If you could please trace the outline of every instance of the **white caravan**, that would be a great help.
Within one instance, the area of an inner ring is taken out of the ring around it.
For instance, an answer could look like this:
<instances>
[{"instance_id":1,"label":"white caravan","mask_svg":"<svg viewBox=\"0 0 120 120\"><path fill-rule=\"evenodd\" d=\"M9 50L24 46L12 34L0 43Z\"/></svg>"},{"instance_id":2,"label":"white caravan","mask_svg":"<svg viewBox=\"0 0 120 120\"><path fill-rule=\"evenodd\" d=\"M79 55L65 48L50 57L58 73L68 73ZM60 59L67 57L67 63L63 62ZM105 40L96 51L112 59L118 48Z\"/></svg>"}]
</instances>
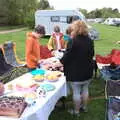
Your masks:
<instances>
[{"instance_id":1,"label":"white caravan","mask_svg":"<svg viewBox=\"0 0 120 120\"><path fill-rule=\"evenodd\" d=\"M67 28L72 21L77 20L79 19L84 21L85 23L86 21L85 16L80 12L76 10L37 10L35 13L35 25L36 27L39 23L40 24L45 26L46 34L47 35L51 35L52 31L53 33L53 28L55 25L59 25L61 30L61 32L65 33L66 28Z\"/></svg>"},{"instance_id":2,"label":"white caravan","mask_svg":"<svg viewBox=\"0 0 120 120\"><path fill-rule=\"evenodd\" d=\"M104 22L104 24L111 25L119 26L120 24L120 18L107 18Z\"/></svg>"}]
</instances>

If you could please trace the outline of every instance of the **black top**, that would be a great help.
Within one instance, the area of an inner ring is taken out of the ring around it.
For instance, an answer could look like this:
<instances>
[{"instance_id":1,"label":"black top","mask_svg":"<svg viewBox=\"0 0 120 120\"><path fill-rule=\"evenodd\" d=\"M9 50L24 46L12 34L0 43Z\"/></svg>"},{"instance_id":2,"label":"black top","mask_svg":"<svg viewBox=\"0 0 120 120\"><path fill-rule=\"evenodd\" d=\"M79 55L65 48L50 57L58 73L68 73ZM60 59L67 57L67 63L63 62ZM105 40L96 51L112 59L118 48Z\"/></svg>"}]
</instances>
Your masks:
<instances>
[{"instance_id":1,"label":"black top","mask_svg":"<svg viewBox=\"0 0 120 120\"><path fill-rule=\"evenodd\" d=\"M68 43L67 49L62 59L60 60L61 62L64 66L64 73L66 77L67 81L74 81L76 82L83 81L87 80L91 78L93 74L93 62L94 50L94 46L93 41L87 36L79 35L75 37L72 42L72 45L68 45L70 44Z\"/></svg>"}]
</instances>

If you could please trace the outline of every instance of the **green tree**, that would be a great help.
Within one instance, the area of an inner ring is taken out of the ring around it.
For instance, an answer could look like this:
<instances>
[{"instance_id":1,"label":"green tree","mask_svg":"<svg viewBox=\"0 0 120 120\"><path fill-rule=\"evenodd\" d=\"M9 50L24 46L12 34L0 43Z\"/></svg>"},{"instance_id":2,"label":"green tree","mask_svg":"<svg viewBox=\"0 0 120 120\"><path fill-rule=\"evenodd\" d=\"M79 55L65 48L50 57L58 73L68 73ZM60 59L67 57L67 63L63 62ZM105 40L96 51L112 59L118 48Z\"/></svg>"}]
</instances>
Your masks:
<instances>
[{"instance_id":1,"label":"green tree","mask_svg":"<svg viewBox=\"0 0 120 120\"><path fill-rule=\"evenodd\" d=\"M87 19L88 15L88 11L85 9L83 9L79 8L79 11L84 14L84 15Z\"/></svg>"},{"instance_id":2,"label":"green tree","mask_svg":"<svg viewBox=\"0 0 120 120\"><path fill-rule=\"evenodd\" d=\"M7 9L5 5L6 5L5 2L6 4L6 0L0 0L0 24L8 24L7 13Z\"/></svg>"},{"instance_id":3,"label":"green tree","mask_svg":"<svg viewBox=\"0 0 120 120\"><path fill-rule=\"evenodd\" d=\"M118 9L106 8L105 7L101 9L97 9L92 11L88 13L88 18L106 18L110 17L115 18L116 17L120 17L120 13L119 13Z\"/></svg>"},{"instance_id":4,"label":"green tree","mask_svg":"<svg viewBox=\"0 0 120 120\"><path fill-rule=\"evenodd\" d=\"M49 2L46 0L40 0L39 4L38 5L38 9L44 10L45 9L50 9L51 8Z\"/></svg>"}]
</instances>

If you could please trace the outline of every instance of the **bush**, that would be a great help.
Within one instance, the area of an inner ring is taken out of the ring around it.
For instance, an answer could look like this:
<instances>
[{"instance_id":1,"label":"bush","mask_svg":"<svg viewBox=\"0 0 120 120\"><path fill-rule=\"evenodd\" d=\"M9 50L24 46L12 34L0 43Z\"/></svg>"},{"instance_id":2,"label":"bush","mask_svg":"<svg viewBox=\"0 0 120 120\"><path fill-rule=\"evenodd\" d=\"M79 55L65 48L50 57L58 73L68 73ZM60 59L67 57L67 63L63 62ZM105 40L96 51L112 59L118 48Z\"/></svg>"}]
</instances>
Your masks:
<instances>
[{"instance_id":1,"label":"bush","mask_svg":"<svg viewBox=\"0 0 120 120\"><path fill-rule=\"evenodd\" d=\"M31 29L33 29L35 25L35 18L34 13L29 13L25 18L24 20L25 24L26 25Z\"/></svg>"}]
</instances>

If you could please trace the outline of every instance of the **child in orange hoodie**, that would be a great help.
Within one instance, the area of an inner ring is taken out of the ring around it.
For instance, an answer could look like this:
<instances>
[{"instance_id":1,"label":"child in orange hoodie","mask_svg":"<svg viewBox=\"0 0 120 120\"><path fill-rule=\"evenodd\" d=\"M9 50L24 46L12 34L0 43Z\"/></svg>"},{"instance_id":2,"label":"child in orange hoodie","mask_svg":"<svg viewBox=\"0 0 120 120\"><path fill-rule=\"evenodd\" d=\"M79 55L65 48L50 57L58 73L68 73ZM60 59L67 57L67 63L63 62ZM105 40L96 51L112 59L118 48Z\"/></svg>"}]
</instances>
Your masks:
<instances>
[{"instance_id":1,"label":"child in orange hoodie","mask_svg":"<svg viewBox=\"0 0 120 120\"><path fill-rule=\"evenodd\" d=\"M27 33L26 46L26 57L27 67L30 69L28 70L32 70L35 69L38 65L40 61L40 50L39 37L40 39L43 35L44 37L45 31L45 30L44 26L40 25L39 25L35 27L35 31L33 32L31 32Z\"/></svg>"}]
</instances>

